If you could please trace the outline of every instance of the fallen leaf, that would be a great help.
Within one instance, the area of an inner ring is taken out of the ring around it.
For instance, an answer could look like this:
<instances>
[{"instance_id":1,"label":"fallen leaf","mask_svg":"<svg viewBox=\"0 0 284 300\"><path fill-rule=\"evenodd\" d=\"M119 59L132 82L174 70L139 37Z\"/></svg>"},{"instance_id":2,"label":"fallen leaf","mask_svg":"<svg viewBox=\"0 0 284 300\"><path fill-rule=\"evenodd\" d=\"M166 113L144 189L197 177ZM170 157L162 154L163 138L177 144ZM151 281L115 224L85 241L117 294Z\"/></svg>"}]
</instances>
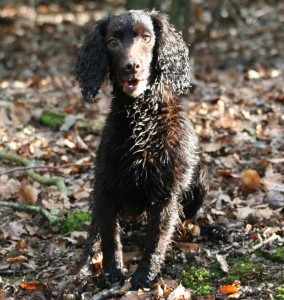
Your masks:
<instances>
[{"instance_id":1,"label":"fallen leaf","mask_svg":"<svg viewBox=\"0 0 284 300\"><path fill-rule=\"evenodd\" d=\"M227 262L226 260L226 256L222 255L218 255L217 253L216 258L219 264L222 271L226 273L229 271L229 267Z\"/></svg>"},{"instance_id":2,"label":"fallen leaf","mask_svg":"<svg viewBox=\"0 0 284 300\"><path fill-rule=\"evenodd\" d=\"M43 291L48 289L48 287L47 283L41 282L37 282L33 281L35 282L29 282L21 284L20 287L26 290L31 291Z\"/></svg>"},{"instance_id":3,"label":"fallen leaf","mask_svg":"<svg viewBox=\"0 0 284 300\"><path fill-rule=\"evenodd\" d=\"M184 252L189 253L196 253L200 250L201 246L200 244L194 243L190 243L178 242L177 244L178 248Z\"/></svg>"},{"instance_id":4,"label":"fallen leaf","mask_svg":"<svg viewBox=\"0 0 284 300\"><path fill-rule=\"evenodd\" d=\"M20 239L17 243L15 247L16 250L26 249L27 247L27 245L23 239Z\"/></svg>"},{"instance_id":5,"label":"fallen leaf","mask_svg":"<svg viewBox=\"0 0 284 300\"><path fill-rule=\"evenodd\" d=\"M201 147L203 152L215 152L221 149L222 148L222 144L220 143L201 143Z\"/></svg>"},{"instance_id":6,"label":"fallen leaf","mask_svg":"<svg viewBox=\"0 0 284 300\"><path fill-rule=\"evenodd\" d=\"M8 258L7 261L11 263L24 262L28 260L25 256L21 255L13 258Z\"/></svg>"},{"instance_id":7,"label":"fallen leaf","mask_svg":"<svg viewBox=\"0 0 284 300\"><path fill-rule=\"evenodd\" d=\"M220 292L223 294L229 295L231 294L238 293L238 288L234 285L225 285L227 286L223 286L220 288Z\"/></svg>"},{"instance_id":8,"label":"fallen leaf","mask_svg":"<svg viewBox=\"0 0 284 300\"><path fill-rule=\"evenodd\" d=\"M240 181L240 188L242 193L246 195L252 193L253 193L260 189L261 185L261 180L259 175L257 171L255 170L247 169L249 170L246 170L242 173Z\"/></svg>"},{"instance_id":9,"label":"fallen leaf","mask_svg":"<svg viewBox=\"0 0 284 300\"><path fill-rule=\"evenodd\" d=\"M183 284L179 284L177 288L169 295L167 300L190 300L192 299L191 294L186 288L181 285Z\"/></svg>"},{"instance_id":10,"label":"fallen leaf","mask_svg":"<svg viewBox=\"0 0 284 300\"><path fill-rule=\"evenodd\" d=\"M217 170L216 173L217 175L227 177L227 176L231 176L232 174L232 170L230 169L226 169L222 170Z\"/></svg>"},{"instance_id":11,"label":"fallen leaf","mask_svg":"<svg viewBox=\"0 0 284 300\"><path fill-rule=\"evenodd\" d=\"M22 202L29 205L35 205L36 201L37 203L38 195L38 190L34 187L30 185L28 185L22 184L19 190L19 193L21 197Z\"/></svg>"}]
</instances>

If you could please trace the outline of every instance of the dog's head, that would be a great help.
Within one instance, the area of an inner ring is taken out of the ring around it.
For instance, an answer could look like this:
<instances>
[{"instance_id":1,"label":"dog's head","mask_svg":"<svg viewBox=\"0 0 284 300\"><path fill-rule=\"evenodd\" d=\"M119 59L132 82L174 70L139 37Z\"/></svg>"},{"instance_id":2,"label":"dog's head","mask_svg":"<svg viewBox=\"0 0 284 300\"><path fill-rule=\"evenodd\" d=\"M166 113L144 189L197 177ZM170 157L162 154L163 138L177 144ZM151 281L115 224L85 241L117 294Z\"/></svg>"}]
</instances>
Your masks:
<instances>
[{"instance_id":1,"label":"dog's head","mask_svg":"<svg viewBox=\"0 0 284 300\"><path fill-rule=\"evenodd\" d=\"M166 16L155 11L146 12L146 11L133 10L124 13L118 16L109 17L105 19L98 21L91 32L86 37L80 50L76 67L77 79L80 85L84 99L88 101L93 101L101 85L107 76L109 76L115 88L134 98L142 94L153 83L157 81L169 86L172 92L178 94L186 91L189 86L189 72L188 49L181 36L167 20Z\"/></svg>"}]
</instances>

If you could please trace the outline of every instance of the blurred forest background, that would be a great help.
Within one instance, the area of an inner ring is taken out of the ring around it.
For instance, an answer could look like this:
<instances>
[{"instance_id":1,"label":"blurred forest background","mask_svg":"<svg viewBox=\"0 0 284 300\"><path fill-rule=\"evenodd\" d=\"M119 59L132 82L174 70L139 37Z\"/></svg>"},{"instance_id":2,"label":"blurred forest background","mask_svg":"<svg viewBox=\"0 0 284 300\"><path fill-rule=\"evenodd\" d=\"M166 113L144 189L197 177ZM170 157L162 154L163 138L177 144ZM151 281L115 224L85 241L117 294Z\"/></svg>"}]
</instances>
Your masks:
<instances>
[{"instance_id":1,"label":"blurred forest background","mask_svg":"<svg viewBox=\"0 0 284 300\"><path fill-rule=\"evenodd\" d=\"M121 0L81 1L1 0L0 5L0 246L0 299L81 299L101 290L97 284L73 283L71 274L76 268L86 237L90 216L88 212L88 198L92 189L91 181L94 173L94 156L100 140L100 134L110 101L110 88L105 83L95 104L82 104L80 90L74 80L74 68L79 47L85 35L96 21L108 15L117 14L127 9L157 9L168 14L171 21L181 30L190 50L192 65L191 92L183 97L183 104L199 135L204 159L210 170L210 193L194 224L186 223L183 228L183 236L176 239L173 250L169 252L162 274L174 291L180 281L196 299L209 295L223 300L227 295L220 293L220 286L231 285L238 279L242 285L234 285L234 293L241 299L284 299L284 164L283 104L284 98L284 2L275 0L165 0L125 1ZM142 224L132 228L132 235L124 237L127 273L131 275L141 254L139 242L145 234ZM163 297L167 298L169 293L164 290Z\"/></svg>"}]
</instances>

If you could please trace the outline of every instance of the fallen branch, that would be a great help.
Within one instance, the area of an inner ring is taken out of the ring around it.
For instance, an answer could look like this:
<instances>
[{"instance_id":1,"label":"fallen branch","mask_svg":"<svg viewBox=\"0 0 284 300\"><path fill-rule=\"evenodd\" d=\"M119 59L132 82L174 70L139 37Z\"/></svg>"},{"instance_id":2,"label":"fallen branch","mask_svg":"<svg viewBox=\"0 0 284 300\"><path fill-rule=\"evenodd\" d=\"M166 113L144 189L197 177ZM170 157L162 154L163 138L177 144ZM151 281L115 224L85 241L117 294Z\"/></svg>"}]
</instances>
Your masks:
<instances>
[{"instance_id":1,"label":"fallen branch","mask_svg":"<svg viewBox=\"0 0 284 300\"><path fill-rule=\"evenodd\" d=\"M63 218L60 218L52 214L44 208L37 206L26 205L21 203L13 203L2 201L0 201L0 206L13 208L19 210L27 212L35 212L40 213L48 220L51 225L55 225L63 221Z\"/></svg>"},{"instance_id":2,"label":"fallen branch","mask_svg":"<svg viewBox=\"0 0 284 300\"><path fill-rule=\"evenodd\" d=\"M251 251L252 252L253 252L259 249L265 245L271 243L275 241L275 240L284 241L284 239L280 239L282 238L274 233L272 236L265 240L261 242L254 246L253 247Z\"/></svg>"},{"instance_id":3,"label":"fallen branch","mask_svg":"<svg viewBox=\"0 0 284 300\"><path fill-rule=\"evenodd\" d=\"M30 169L25 172L33 179L41 184L46 185L56 185L59 191L64 194L67 194L67 188L65 185L63 178L55 176L53 177L48 177L42 176L38 174L31 169ZM0 158L9 160L14 161L23 165L27 167L32 167L33 162L28 159L15 154L8 153L8 152L3 150L1 151L0 152Z\"/></svg>"},{"instance_id":4,"label":"fallen branch","mask_svg":"<svg viewBox=\"0 0 284 300\"><path fill-rule=\"evenodd\" d=\"M92 296L89 300L102 300L106 299L115 295L120 291L121 291L121 286L118 284L117 284L112 287L112 288L105 290Z\"/></svg>"},{"instance_id":5,"label":"fallen branch","mask_svg":"<svg viewBox=\"0 0 284 300\"><path fill-rule=\"evenodd\" d=\"M36 270L0 270L0 275L3 276L20 276L28 274L36 273Z\"/></svg>"},{"instance_id":6,"label":"fallen branch","mask_svg":"<svg viewBox=\"0 0 284 300\"><path fill-rule=\"evenodd\" d=\"M57 170L70 167L90 167L95 165L91 163L86 163L88 164L66 164L58 166L38 166L20 167L11 169L4 172L0 173L0 176L15 172L19 172L23 171L39 169L40 170Z\"/></svg>"}]
</instances>

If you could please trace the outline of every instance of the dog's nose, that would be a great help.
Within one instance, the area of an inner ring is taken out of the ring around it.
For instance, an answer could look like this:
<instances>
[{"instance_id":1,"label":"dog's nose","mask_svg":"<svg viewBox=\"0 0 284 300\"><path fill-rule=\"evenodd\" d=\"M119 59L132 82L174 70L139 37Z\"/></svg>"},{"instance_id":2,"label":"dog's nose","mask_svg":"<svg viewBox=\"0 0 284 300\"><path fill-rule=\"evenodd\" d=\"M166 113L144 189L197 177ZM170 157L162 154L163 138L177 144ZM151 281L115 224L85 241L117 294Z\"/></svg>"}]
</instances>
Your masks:
<instances>
[{"instance_id":1,"label":"dog's nose","mask_svg":"<svg viewBox=\"0 0 284 300\"><path fill-rule=\"evenodd\" d=\"M140 64L138 62L132 61L127 61L124 67L126 71L130 72L133 71L138 71L140 68Z\"/></svg>"}]
</instances>

